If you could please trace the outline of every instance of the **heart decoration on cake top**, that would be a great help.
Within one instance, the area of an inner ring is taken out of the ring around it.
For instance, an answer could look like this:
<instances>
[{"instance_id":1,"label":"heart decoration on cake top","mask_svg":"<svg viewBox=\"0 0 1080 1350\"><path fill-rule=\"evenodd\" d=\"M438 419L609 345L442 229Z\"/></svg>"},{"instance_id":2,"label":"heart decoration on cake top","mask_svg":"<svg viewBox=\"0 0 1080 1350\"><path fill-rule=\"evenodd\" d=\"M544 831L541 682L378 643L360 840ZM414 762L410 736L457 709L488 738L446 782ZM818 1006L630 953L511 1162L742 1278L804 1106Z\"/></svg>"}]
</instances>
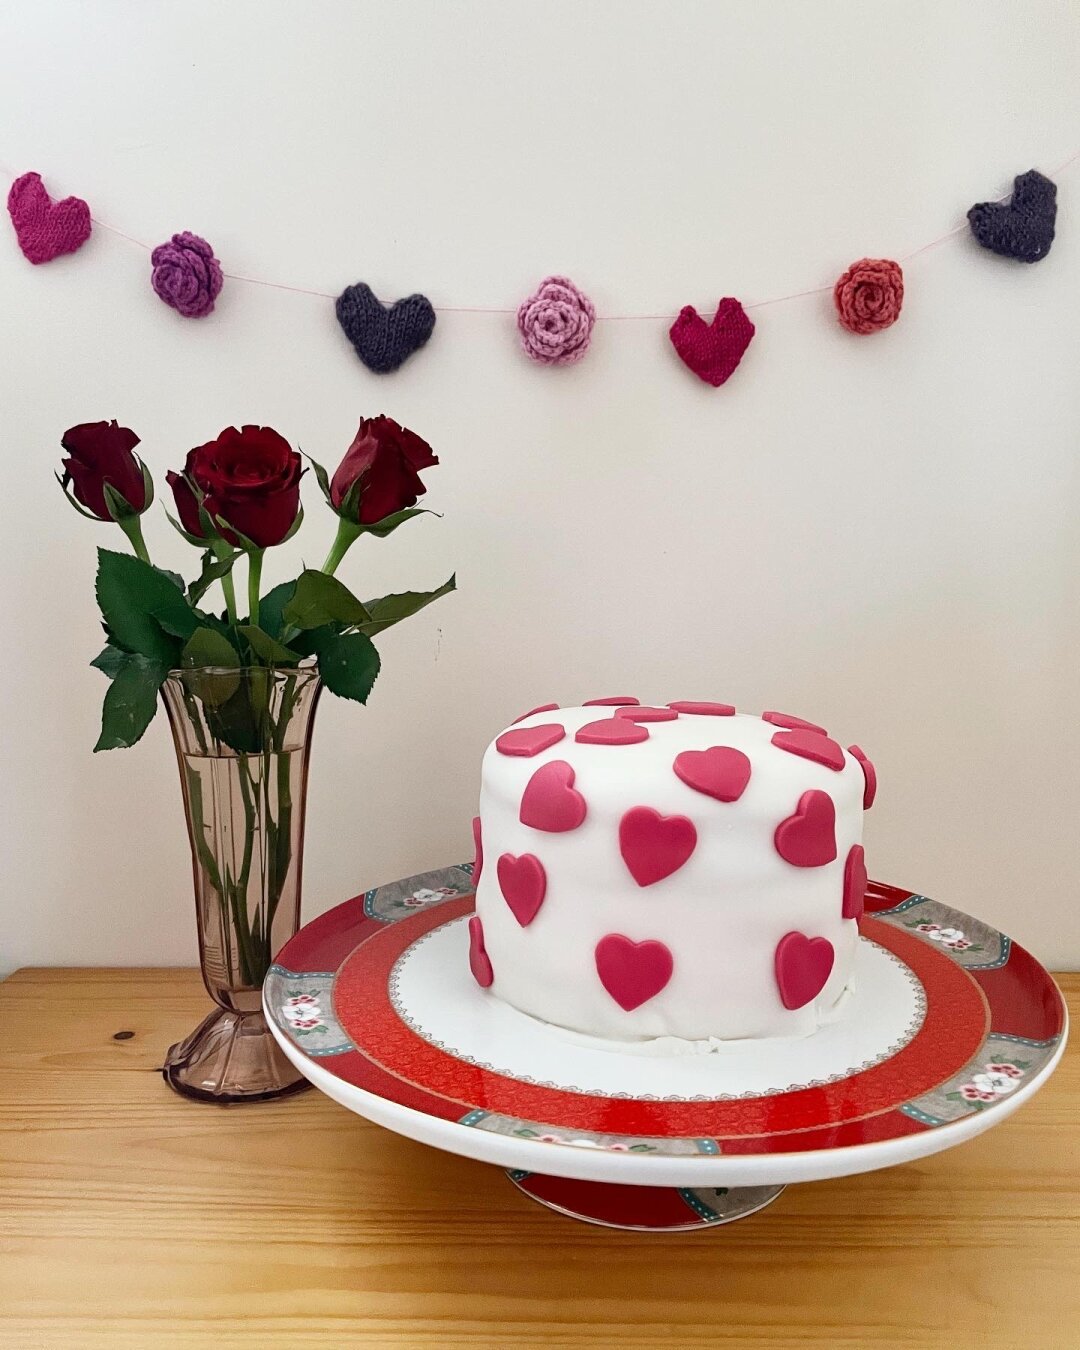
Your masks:
<instances>
[{"instance_id":1,"label":"heart decoration on cake top","mask_svg":"<svg viewBox=\"0 0 1080 1350\"><path fill-rule=\"evenodd\" d=\"M1000 255L1029 263L1037 262L1048 254L1054 238L1056 215L1056 184L1034 169L1015 178L1012 196L1008 202L983 202L972 206L967 214L973 236L981 246Z\"/></svg>"},{"instance_id":2,"label":"heart decoration on cake top","mask_svg":"<svg viewBox=\"0 0 1080 1350\"><path fill-rule=\"evenodd\" d=\"M559 705L555 703L544 704L534 708L514 719L514 725L534 715L541 713L558 710Z\"/></svg>"},{"instance_id":3,"label":"heart decoration on cake top","mask_svg":"<svg viewBox=\"0 0 1080 1350\"><path fill-rule=\"evenodd\" d=\"M649 733L646 727L614 716L610 718L589 723L580 728L575 735L575 741L583 744L602 745L625 745L639 743L649 739Z\"/></svg>"},{"instance_id":4,"label":"heart decoration on cake top","mask_svg":"<svg viewBox=\"0 0 1080 1350\"><path fill-rule=\"evenodd\" d=\"M621 934L608 934L598 942L594 954L596 969L603 987L619 1006L629 1012L652 999L666 987L673 974L674 963L670 948L655 939L636 942Z\"/></svg>"},{"instance_id":5,"label":"heart decoration on cake top","mask_svg":"<svg viewBox=\"0 0 1080 1350\"><path fill-rule=\"evenodd\" d=\"M769 711L761 713L761 719L781 728L792 730L801 730L814 732L824 735L828 735L825 728L806 720L786 713L774 711Z\"/></svg>"},{"instance_id":6,"label":"heart decoration on cake top","mask_svg":"<svg viewBox=\"0 0 1080 1350\"><path fill-rule=\"evenodd\" d=\"M679 357L699 378L716 388L725 383L738 366L755 333L755 328L737 299L726 297L720 301L712 322L708 325L693 306L684 306L669 330L669 337Z\"/></svg>"},{"instance_id":7,"label":"heart decoration on cake top","mask_svg":"<svg viewBox=\"0 0 1080 1350\"><path fill-rule=\"evenodd\" d=\"M64 254L77 251L91 235L92 221L88 204L82 199L72 196L59 200L52 200L39 174L30 171L16 179L9 190L7 206L19 246L25 257L33 264L43 264Z\"/></svg>"},{"instance_id":8,"label":"heart decoration on cake top","mask_svg":"<svg viewBox=\"0 0 1080 1350\"><path fill-rule=\"evenodd\" d=\"M335 305L338 321L361 361L374 373L391 373L400 367L409 356L426 344L433 332L436 321L435 312L429 300L421 294L413 294L385 307L366 283L358 283L346 288L337 298Z\"/></svg>"},{"instance_id":9,"label":"heart decoration on cake top","mask_svg":"<svg viewBox=\"0 0 1080 1350\"><path fill-rule=\"evenodd\" d=\"M536 829L553 833L565 832L578 828L585 819L587 808L585 798L574 788L575 770L567 761L555 760L543 765L535 771L525 788L518 816L522 823Z\"/></svg>"},{"instance_id":10,"label":"heart decoration on cake top","mask_svg":"<svg viewBox=\"0 0 1080 1350\"><path fill-rule=\"evenodd\" d=\"M836 811L832 798L824 791L813 789L803 793L793 814L778 825L774 835L774 842L777 853L786 861L797 867L818 867L833 861L837 856L835 833Z\"/></svg>"},{"instance_id":11,"label":"heart decoration on cake top","mask_svg":"<svg viewBox=\"0 0 1080 1350\"><path fill-rule=\"evenodd\" d=\"M476 914L470 917L468 926L470 939L469 958L470 969L477 983L484 989L492 985L494 976L491 962L485 948L482 921Z\"/></svg>"},{"instance_id":12,"label":"heart decoration on cake top","mask_svg":"<svg viewBox=\"0 0 1080 1350\"><path fill-rule=\"evenodd\" d=\"M834 963L835 953L832 944L823 937L810 938L799 932L789 932L778 943L775 954L775 977L781 1001L786 1009L795 1010L809 1003L820 994L828 980Z\"/></svg>"},{"instance_id":13,"label":"heart decoration on cake top","mask_svg":"<svg viewBox=\"0 0 1080 1350\"><path fill-rule=\"evenodd\" d=\"M748 756L740 750L726 746L715 746L702 750L690 750L679 753L673 763L674 773L690 788L724 802L734 802L741 797L751 777L751 762Z\"/></svg>"},{"instance_id":14,"label":"heart decoration on cake top","mask_svg":"<svg viewBox=\"0 0 1080 1350\"><path fill-rule=\"evenodd\" d=\"M868 878L865 863L864 848L860 845L854 845L849 852L845 864L842 917L846 919L859 919L865 908L865 896Z\"/></svg>"},{"instance_id":15,"label":"heart decoration on cake top","mask_svg":"<svg viewBox=\"0 0 1080 1350\"><path fill-rule=\"evenodd\" d=\"M816 732L797 730L783 730L775 733L771 739L771 744L777 748L812 761L837 772L843 770L845 763L843 751L837 743L828 737Z\"/></svg>"},{"instance_id":16,"label":"heart decoration on cake top","mask_svg":"<svg viewBox=\"0 0 1080 1350\"><path fill-rule=\"evenodd\" d=\"M637 723L644 723L663 722L677 720L679 713L668 707L657 707L625 706L617 708L613 714L615 718L627 720Z\"/></svg>"},{"instance_id":17,"label":"heart decoration on cake top","mask_svg":"<svg viewBox=\"0 0 1080 1350\"><path fill-rule=\"evenodd\" d=\"M848 747L848 751L859 763L863 769L865 782L864 788L863 805L864 810L869 810L876 798L877 786L877 777L874 765L857 744Z\"/></svg>"},{"instance_id":18,"label":"heart decoration on cake top","mask_svg":"<svg viewBox=\"0 0 1080 1350\"><path fill-rule=\"evenodd\" d=\"M582 706L633 706L640 705L640 700L631 696L616 696L583 701Z\"/></svg>"},{"instance_id":19,"label":"heart decoration on cake top","mask_svg":"<svg viewBox=\"0 0 1080 1350\"><path fill-rule=\"evenodd\" d=\"M723 703L703 701L676 701L668 704L668 707L680 713L696 715L721 716L732 716L736 714L736 709L734 705Z\"/></svg>"},{"instance_id":20,"label":"heart decoration on cake top","mask_svg":"<svg viewBox=\"0 0 1080 1350\"><path fill-rule=\"evenodd\" d=\"M619 825L619 844L622 858L637 884L642 887L652 885L679 870L693 854L697 841L696 827L690 819L682 815L664 816L651 807L637 806L624 813Z\"/></svg>"},{"instance_id":21,"label":"heart decoration on cake top","mask_svg":"<svg viewBox=\"0 0 1080 1350\"><path fill-rule=\"evenodd\" d=\"M475 816L472 821L472 830L474 842L474 863L472 877L474 891L479 882L483 865L483 854L480 816Z\"/></svg>"},{"instance_id":22,"label":"heart decoration on cake top","mask_svg":"<svg viewBox=\"0 0 1080 1350\"><path fill-rule=\"evenodd\" d=\"M516 857L512 854L506 853L498 858L497 873L500 889L507 904L520 926L527 927L538 914L545 897L547 881L546 873L539 859L534 854L524 854Z\"/></svg>"},{"instance_id":23,"label":"heart decoration on cake top","mask_svg":"<svg viewBox=\"0 0 1080 1350\"><path fill-rule=\"evenodd\" d=\"M548 723L504 732L495 741L496 750L503 755L519 757L532 757L556 744L565 737L565 728L560 724Z\"/></svg>"}]
</instances>

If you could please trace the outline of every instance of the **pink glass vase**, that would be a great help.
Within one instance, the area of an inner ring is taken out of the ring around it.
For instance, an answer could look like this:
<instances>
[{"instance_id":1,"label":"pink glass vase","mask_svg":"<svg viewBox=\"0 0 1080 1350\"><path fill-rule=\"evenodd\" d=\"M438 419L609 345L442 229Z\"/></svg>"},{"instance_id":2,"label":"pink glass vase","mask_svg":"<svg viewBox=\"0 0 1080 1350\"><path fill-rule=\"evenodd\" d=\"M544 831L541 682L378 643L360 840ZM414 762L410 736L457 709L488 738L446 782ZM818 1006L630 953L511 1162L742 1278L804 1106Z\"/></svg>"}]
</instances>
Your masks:
<instances>
[{"instance_id":1,"label":"pink glass vase","mask_svg":"<svg viewBox=\"0 0 1080 1350\"><path fill-rule=\"evenodd\" d=\"M300 916L305 804L311 733L321 686L315 669L197 669L171 672L162 687L180 772L193 865L196 911L202 978L217 1007L183 1040L170 1048L162 1072L176 1092L199 1100L224 1104L267 1100L289 1095L309 1085L278 1048L261 1011L261 986L275 954L297 930Z\"/></svg>"}]
</instances>

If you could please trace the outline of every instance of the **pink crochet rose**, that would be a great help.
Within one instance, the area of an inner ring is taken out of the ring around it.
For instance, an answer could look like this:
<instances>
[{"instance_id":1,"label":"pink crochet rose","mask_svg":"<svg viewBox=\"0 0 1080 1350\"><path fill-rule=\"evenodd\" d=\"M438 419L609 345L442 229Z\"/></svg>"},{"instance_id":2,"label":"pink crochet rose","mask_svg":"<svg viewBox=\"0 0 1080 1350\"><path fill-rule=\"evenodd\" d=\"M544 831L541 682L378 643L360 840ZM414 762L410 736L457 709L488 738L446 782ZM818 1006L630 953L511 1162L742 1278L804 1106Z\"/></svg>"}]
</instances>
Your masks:
<instances>
[{"instance_id":1,"label":"pink crochet rose","mask_svg":"<svg viewBox=\"0 0 1080 1350\"><path fill-rule=\"evenodd\" d=\"M550 365L564 365L578 362L587 352L596 315L593 303L566 277L550 276L543 281L537 290L522 303L517 312L517 323L524 352L533 360Z\"/></svg>"},{"instance_id":2,"label":"pink crochet rose","mask_svg":"<svg viewBox=\"0 0 1080 1350\"><path fill-rule=\"evenodd\" d=\"M901 310L904 292L902 269L896 262L882 259L863 259L851 265L834 286L834 301L839 321L847 331L860 335L867 335L889 327L898 319Z\"/></svg>"}]
</instances>

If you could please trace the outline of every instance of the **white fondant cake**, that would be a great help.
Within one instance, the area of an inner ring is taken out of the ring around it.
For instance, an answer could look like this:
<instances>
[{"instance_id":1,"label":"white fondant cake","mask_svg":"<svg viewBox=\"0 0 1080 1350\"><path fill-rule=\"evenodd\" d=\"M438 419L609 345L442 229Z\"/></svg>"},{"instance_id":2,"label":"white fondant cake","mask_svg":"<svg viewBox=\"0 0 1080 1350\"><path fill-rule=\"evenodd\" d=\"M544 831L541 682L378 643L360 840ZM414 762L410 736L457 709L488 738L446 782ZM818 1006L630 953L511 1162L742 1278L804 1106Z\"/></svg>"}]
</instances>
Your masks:
<instances>
[{"instance_id":1,"label":"white fondant cake","mask_svg":"<svg viewBox=\"0 0 1080 1350\"><path fill-rule=\"evenodd\" d=\"M861 844L863 812L877 788L873 767L857 747L846 752L821 729L782 714L740 715L718 703L647 708L625 704L546 709L525 716L494 740L484 756L478 821L476 915L470 920L472 974L492 995L537 1018L599 1039L632 1041L669 1037L692 1041L808 1035L829 1018L850 980L866 881Z\"/></svg>"}]
</instances>

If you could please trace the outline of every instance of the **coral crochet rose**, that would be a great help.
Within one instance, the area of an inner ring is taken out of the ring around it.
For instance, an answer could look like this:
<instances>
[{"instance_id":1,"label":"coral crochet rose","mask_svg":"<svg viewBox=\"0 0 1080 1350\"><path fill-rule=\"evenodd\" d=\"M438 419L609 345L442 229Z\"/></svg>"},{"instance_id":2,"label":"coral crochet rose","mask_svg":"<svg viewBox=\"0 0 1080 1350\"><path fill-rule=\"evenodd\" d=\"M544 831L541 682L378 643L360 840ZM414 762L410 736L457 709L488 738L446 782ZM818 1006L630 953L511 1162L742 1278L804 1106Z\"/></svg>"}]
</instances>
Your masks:
<instances>
[{"instance_id":1,"label":"coral crochet rose","mask_svg":"<svg viewBox=\"0 0 1080 1350\"><path fill-rule=\"evenodd\" d=\"M834 301L839 321L846 330L859 335L866 335L889 327L898 319L902 307L904 290L902 269L895 261L882 259L863 259L851 265L834 286Z\"/></svg>"},{"instance_id":2,"label":"coral crochet rose","mask_svg":"<svg viewBox=\"0 0 1080 1350\"><path fill-rule=\"evenodd\" d=\"M523 301L517 312L517 322L523 351L532 359L542 364L563 365L578 362L587 352L596 316L593 304L567 277L549 276L540 285L536 292Z\"/></svg>"}]
</instances>

